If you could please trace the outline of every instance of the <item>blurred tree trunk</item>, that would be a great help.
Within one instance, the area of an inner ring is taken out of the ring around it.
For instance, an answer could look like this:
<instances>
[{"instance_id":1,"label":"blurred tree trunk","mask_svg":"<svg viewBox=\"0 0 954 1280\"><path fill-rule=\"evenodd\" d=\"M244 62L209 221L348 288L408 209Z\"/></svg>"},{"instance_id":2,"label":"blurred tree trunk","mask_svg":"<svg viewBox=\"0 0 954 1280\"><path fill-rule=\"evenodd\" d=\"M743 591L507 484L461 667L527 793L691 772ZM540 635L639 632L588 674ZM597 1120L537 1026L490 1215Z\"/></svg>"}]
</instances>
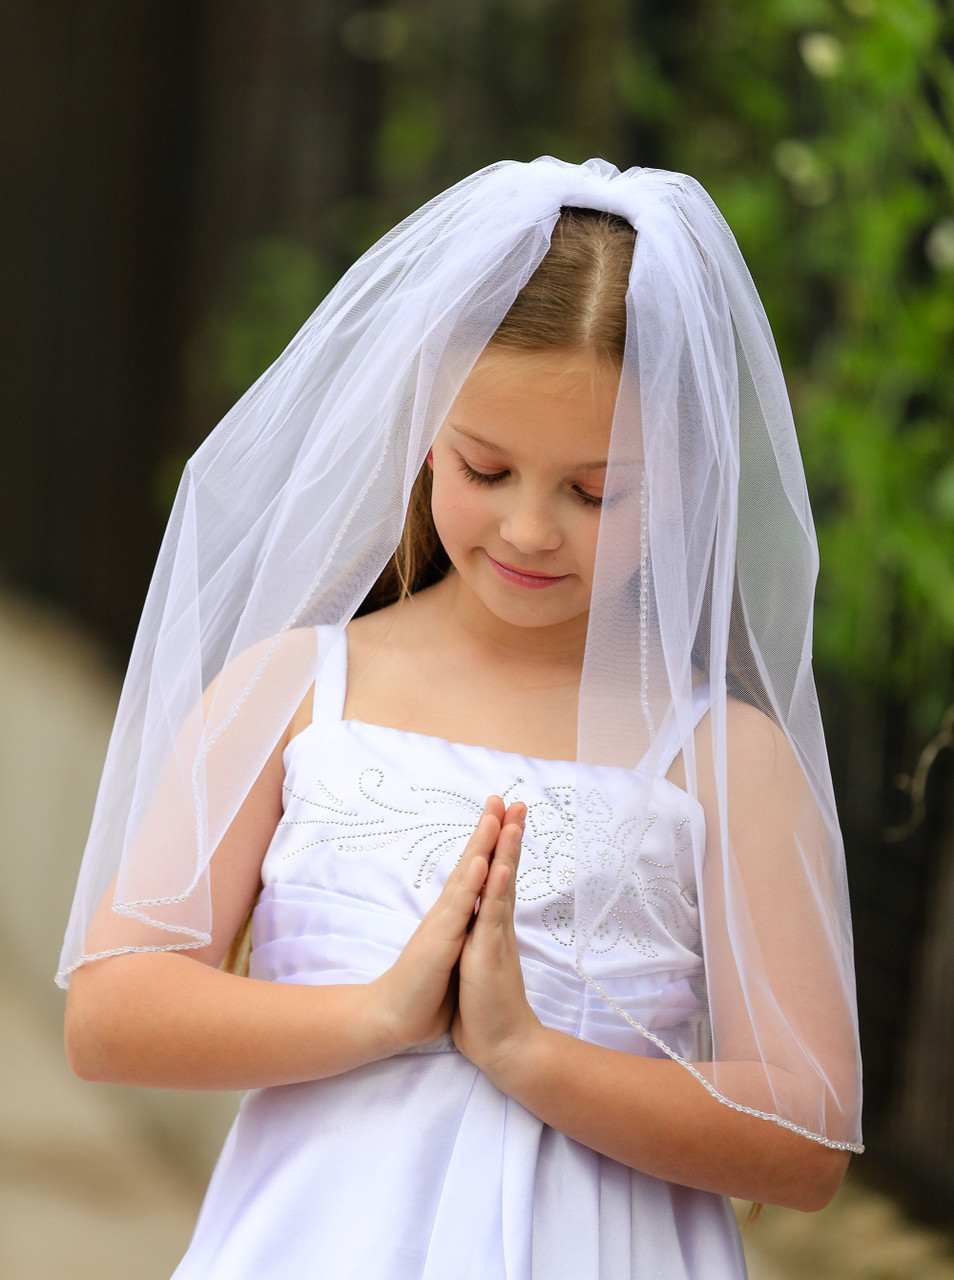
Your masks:
<instances>
[{"instance_id":1,"label":"blurred tree trunk","mask_svg":"<svg viewBox=\"0 0 954 1280\"><path fill-rule=\"evenodd\" d=\"M26 0L8 0L0 12L0 76L5 100L0 119L0 209L7 255L2 312L2 349L8 362L2 393L3 466L0 470L0 544L6 575L12 583L52 598L83 616L114 642L129 641L160 527L147 498L153 466L162 452L179 328L177 252L189 189L189 129L194 9L188 2L132 6L119 0L60 0L39 6Z\"/></svg>"},{"instance_id":2,"label":"blurred tree trunk","mask_svg":"<svg viewBox=\"0 0 954 1280\"><path fill-rule=\"evenodd\" d=\"M208 0L204 5L199 53L200 110L197 127L193 204L184 252L189 265L188 330L195 337L178 441L186 453L212 428L218 416L261 368L240 369L231 379L217 367L223 360L219 335L209 330L243 308L242 290L275 288L274 281L255 279L257 246L276 242L324 256L323 214L338 204L372 195L375 184L370 155L379 107L379 68L348 53L341 38L342 28L362 6L361 0L339 0L318 4L311 0ZM259 362L266 365L321 297L305 297L297 311L278 316L278 342ZM347 261L326 264L322 284L344 267ZM264 273L279 274L280 267L273 256L265 259ZM252 328L262 324L262 316L245 314L245 323Z\"/></svg>"},{"instance_id":3,"label":"blurred tree trunk","mask_svg":"<svg viewBox=\"0 0 954 1280\"><path fill-rule=\"evenodd\" d=\"M370 188L369 143L376 114L376 69L349 55L339 39L341 27L360 0L315 4L311 0L124 3L120 0L11 0L0 9L0 74L5 100L0 127L0 209L8 258L2 307L2 348L8 360L2 417L4 467L0 469L0 558L9 583L55 600L82 617L122 652L132 638L169 499L168 458L189 450L213 425L221 403L194 405L183 392L183 358L189 336L214 304L237 254L250 241L265 235L315 236L321 207Z\"/></svg>"},{"instance_id":4,"label":"blurred tree trunk","mask_svg":"<svg viewBox=\"0 0 954 1280\"><path fill-rule=\"evenodd\" d=\"M622 155L628 105L619 92L620 53L631 43L633 14L625 0L459 0L411 0L400 6L368 6L364 0L141 0L54 0L43 6L12 0L0 12L0 75L7 101L0 128L1 208L10 255L1 320L11 373L4 381L4 468L0 481L0 560L10 583L55 600L88 621L121 652L130 642L180 465L232 400L275 355L338 274L389 224L468 171L504 157Z\"/></svg>"},{"instance_id":5,"label":"blurred tree trunk","mask_svg":"<svg viewBox=\"0 0 954 1280\"><path fill-rule=\"evenodd\" d=\"M908 1192L917 1196L920 1211L950 1225L954 1194L954 1092L951 1085L954 1060L954 816L954 765L949 749L938 758L931 781L931 873L926 879L924 922L913 957L915 974L908 990L907 1020L904 1029L898 1086L888 1116L884 1144L896 1173L904 1178Z\"/></svg>"},{"instance_id":6,"label":"blurred tree trunk","mask_svg":"<svg viewBox=\"0 0 954 1280\"><path fill-rule=\"evenodd\" d=\"M636 162L626 152L628 106L619 91L620 60L631 41L637 6L624 0L478 0L409 0L399 8L403 29L401 54L387 70L385 103L375 157L383 196L406 213L447 185L484 166L503 159L529 160L547 152L575 162L597 155L625 164Z\"/></svg>"}]
</instances>

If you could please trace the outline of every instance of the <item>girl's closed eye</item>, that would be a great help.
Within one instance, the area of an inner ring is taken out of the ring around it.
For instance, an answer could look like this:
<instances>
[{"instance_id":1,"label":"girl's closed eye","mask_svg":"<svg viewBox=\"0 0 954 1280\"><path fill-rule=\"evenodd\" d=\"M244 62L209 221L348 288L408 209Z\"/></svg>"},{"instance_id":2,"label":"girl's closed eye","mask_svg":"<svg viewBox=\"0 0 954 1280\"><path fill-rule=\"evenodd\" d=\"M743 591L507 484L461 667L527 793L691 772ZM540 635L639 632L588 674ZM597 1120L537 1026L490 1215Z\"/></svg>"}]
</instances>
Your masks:
<instances>
[{"instance_id":1,"label":"girl's closed eye","mask_svg":"<svg viewBox=\"0 0 954 1280\"><path fill-rule=\"evenodd\" d=\"M468 479L476 483L492 485L498 483L507 477L509 473L506 469L498 472L478 470L469 464L463 457L459 455L459 462L461 470Z\"/></svg>"},{"instance_id":2,"label":"girl's closed eye","mask_svg":"<svg viewBox=\"0 0 954 1280\"><path fill-rule=\"evenodd\" d=\"M599 494L591 493L579 486L573 485L572 491L576 497L586 505L597 508L601 507L603 503L603 495Z\"/></svg>"},{"instance_id":3,"label":"girl's closed eye","mask_svg":"<svg viewBox=\"0 0 954 1280\"><path fill-rule=\"evenodd\" d=\"M510 473L507 469L499 471L485 471L477 469L467 462L463 457L459 456L460 468L467 479L477 484L492 485L498 484L508 477ZM603 501L602 494L596 494L589 492L580 485L570 485L570 493L586 506L599 508Z\"/></svg>"}]
</instances>

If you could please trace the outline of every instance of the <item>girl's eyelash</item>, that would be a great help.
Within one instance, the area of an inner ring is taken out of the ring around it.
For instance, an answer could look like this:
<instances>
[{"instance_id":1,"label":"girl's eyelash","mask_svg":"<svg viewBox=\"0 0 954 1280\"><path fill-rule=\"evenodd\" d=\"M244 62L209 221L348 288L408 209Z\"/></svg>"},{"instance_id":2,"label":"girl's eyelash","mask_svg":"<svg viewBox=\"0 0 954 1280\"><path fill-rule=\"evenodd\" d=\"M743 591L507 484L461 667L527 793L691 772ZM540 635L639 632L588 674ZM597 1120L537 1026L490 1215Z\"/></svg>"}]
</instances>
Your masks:
<instances>
[{"instance_id":1,"label":"girl's eyelash","mask_svg":"<svg viewBox=\"0 0 954 1280\"><path fill-rule=\"evenodd\" d=\"M504 479L508 474L506 470L496 473L485 473L477 470L472 467L461 457L459 460L461 468L467 478L477 483L492 485L498 483Z\"/></svg>"},{"instance_id":2,"label":"girl's eyelash","mask_svg":"<svg viewBox=\"0 0 954 1280\"><path fill-rule=\"evenodd\" d=\"M494 485L505 479L509 473L506 470L494 473L487 473L479 471L469 465L464 458L460 457L459 462L464 475L470 480L479 484ZM571 486L571 493L585 505L598 508L602 506L603 498L599 496L590 494L576 486Z\"/></svg>"},{"instance_id":3,"label":"girl's eyelash","mask_svg":"<svg viewBox=\"0 0 954 1280\"><path fill-rule=\"evenodd\" d=\"M585 505L600 508L603 504L603 500L602 496L594 495L588 493L584 490L574 487L573 492Z\"/></svg>"}]
</instances>

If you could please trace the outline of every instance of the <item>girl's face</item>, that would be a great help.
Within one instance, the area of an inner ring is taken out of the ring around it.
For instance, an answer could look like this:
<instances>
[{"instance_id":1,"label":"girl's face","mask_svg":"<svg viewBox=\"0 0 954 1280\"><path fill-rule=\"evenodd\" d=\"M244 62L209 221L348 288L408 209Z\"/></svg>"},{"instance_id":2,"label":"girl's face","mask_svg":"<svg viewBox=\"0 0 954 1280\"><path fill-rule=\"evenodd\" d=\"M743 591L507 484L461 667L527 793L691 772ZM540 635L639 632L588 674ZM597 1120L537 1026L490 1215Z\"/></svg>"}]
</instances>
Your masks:
<instances>
[{"instance_id":1,"label":"girl's face","mask_svg":"<svg viewBox=\"0 0 954 1280\"><path fill-rule=\"evenodd\" d=\"M499 620L521 627L558 626L586 616L589 606L613 413L620 375L612 364L586 352L521 353L491 350L481 357L461 390L433 446L433 519L444 547L464 586Z\"/></svg>"}]
</instances>

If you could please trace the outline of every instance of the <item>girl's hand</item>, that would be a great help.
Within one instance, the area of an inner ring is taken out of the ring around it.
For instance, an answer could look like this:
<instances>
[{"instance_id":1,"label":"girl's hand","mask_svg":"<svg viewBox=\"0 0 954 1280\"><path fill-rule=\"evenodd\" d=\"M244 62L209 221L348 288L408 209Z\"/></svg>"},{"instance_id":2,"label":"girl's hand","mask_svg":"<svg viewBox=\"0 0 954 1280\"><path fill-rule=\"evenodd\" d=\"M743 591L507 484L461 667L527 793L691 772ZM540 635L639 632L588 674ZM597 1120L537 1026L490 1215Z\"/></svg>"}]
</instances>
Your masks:
<instances>
[{"instance_id":1,"label":"girl's hand","mask_svg":"<svg viewBox=\"0 0 954 1280\"><path fill-rule=\"evenodd\" d=\"M451 1029L457 1049L490 1076L503 1075L505 1063L543 1029L527 1000L521 971L514 925L515 883L526 811L522 804L513 804L505 814L490 869L481 892L478 912L461 954L458 1005Z\"/></svg>"},{"instance_id":2,"label":"girl's hand","mask_svg":"<svg viewBox=\"0 0 954 1280\"><path fill-rule=\"evenodd\" d=\"M474 832L440 894L391 968L367 986L374 1013L381 1018L385 1042L396 1052L436 1039L449 1028L456 1003L456 967L469 930L474 923L476 904L483 888L505 816L503 801L497 797L490 797Z\"/></svg>"}]
</instances>

